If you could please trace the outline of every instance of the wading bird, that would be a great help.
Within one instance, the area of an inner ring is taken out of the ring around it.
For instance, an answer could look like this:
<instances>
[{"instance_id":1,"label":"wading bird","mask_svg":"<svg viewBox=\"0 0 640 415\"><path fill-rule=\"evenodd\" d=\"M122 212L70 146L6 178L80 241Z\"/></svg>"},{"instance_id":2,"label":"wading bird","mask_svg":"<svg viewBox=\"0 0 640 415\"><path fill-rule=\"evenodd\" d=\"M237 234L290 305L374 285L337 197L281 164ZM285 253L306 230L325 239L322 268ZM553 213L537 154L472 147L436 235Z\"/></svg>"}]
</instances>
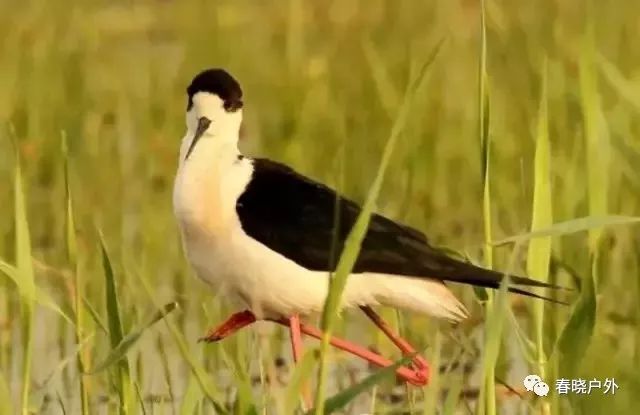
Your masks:
<instances>
[{"instance_id":1,"label":"wading bird","mask_svg":"<svg viewBox=\"0 0 640 415\"><path fill-rule=\"evenodd\" d=\"M197 276L217 289L225 289L242 303L246 309L234 314L220 326L210 331L203 340L210 342L218 341L258 320L269 320L287 326L290 330L294 361L301 357L301 334L322 338L321 330L301 322L300 318L321 311L328 293L328 279L346 239L361 210L357 204L336 194L331 188L303 176L285 165L263 158L252 159L241 154L238 148L239 133L243 115L242 91L238 82L223 69L210 69L197 74L187 89L186 134L182 140L173 197L174 209L180 228L186 255ZM498 289L503 274L453 258L432 246L422 232L373 213L358 257L341 298L341 308L360 308L404 354L415 354L413 346L392 331L371 307L379 304L426 314L456 322L468 316L466 310L443 282L448 281ZM425 359L416 355L409 366L399 368L396 375L413 384L422 386L429 381L429 367ZM392 365L390 360L363 347L339 338L332 338L331 344L382 367ZM546 288L550 285L527 278L511 276L511 284ZM535 296L516 287L509 287L512 292Z\"/></svg>"}]
</instances>

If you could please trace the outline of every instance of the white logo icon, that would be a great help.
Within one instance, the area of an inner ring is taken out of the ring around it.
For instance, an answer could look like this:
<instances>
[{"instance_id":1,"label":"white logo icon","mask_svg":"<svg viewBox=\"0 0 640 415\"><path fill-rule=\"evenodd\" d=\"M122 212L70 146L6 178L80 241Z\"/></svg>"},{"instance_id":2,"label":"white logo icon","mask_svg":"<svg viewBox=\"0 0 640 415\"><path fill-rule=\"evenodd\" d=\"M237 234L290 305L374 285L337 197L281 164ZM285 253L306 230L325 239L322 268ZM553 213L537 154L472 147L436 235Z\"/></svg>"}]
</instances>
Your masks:
<instances>
[{"instance_id":1,"label":"white logo icon","mask_svg":"<svg viewBox=\"0 0 640 415\"><path fill-rule=\"evenodd\" d=\"M550 388L549 387L545 382L541 381L534 385L533 390L536 395L541 397L546 396L547 396Z\"/></svg>"},{"instance_id":2,"label":"white logo icon","mask_svg":"<svg viewBox=\"0 0 640 415\"><path fill-rule=\"evenodd\" d=\"M541 397L543 396L547 396L549 391L549 387L547 383L543 382L539 375L529 375L524 378L523 383L527 391L533 391L536 395Z\"/></svg>"},{"instance_id":3,"label":"white logo icon","mask_svg":"<svg viewBox=\"0 0 640 415\"><path fill-rule=\"evenodd\" d=\"M535 375L529 375L527 376L526 376L523 382L524 385L527 391L533 391L536 384L542 381L542 380L539 376Z\"/></svg>"}]
</instances>

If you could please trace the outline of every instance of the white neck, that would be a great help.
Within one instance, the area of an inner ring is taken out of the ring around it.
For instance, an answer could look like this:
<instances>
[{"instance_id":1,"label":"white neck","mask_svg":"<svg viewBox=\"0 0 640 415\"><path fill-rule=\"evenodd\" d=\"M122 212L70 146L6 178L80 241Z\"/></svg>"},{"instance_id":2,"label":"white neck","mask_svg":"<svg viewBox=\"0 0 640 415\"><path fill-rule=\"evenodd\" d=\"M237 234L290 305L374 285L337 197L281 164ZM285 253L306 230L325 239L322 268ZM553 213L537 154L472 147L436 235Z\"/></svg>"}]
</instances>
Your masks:
<instances>
[{"instance_id":1,"label":"white neck","mask_svg":"<svg viewBox=\"0 0 640 415\"><path fill-rule=\"evenodd\" d=\"M243 190L250 175L250 165L239 170L238 156L240 155L238 147L239 133L242 116L242 110L231 112L226 111L222 102L215 94L199 93L193 97L193 104L186 116L187 131L181 143L179 165L174 186L174 210L181 223L194 229L208 229L222 226L220 220L231 220L235 211L235 197ZM203 117L210 120L210 124L194 145L193 141L198 127L198 120ZM235 176L244 176L239 182ZM215 226L212 219L218 221ZM191 152L186 156L191 147Z\"/></svg>"},{"instance_id":2,"label":"white neck","mask_svg":"<svg viewBox=\"0 0 640 415\"><path fill-rule=\"evenodd\" d=\"M195 131L188 129L181 143L179 158L179 171L184 167L194 167L194 169L199 170L198 166L210 164L212 161L221 157L236 157L239 153L238 145L239 135L239 131L228 131L220 130L210 133L206 133L198 140L187 160L186 156L187 152L191 145L195 135Z\"/></svg>"}]
</instances>

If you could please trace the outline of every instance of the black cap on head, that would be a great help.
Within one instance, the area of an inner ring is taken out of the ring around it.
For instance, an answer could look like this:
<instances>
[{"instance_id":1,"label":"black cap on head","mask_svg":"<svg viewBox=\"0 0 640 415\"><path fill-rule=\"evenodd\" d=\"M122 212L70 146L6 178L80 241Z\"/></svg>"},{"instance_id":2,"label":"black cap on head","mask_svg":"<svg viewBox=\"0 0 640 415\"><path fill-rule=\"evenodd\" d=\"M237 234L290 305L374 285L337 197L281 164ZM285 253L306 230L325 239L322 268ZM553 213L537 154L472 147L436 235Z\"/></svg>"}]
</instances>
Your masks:
<instances>
[{"instance_id":1,"label":"black cap on head","mask_svg":"<svg viewBox=\"0 0 640 415\"><path fill-rule=\"evenodd\" d=\"M188 99L187 111L193 106L193 96L199 92L208 92L217 95L224 103L224 107L227 112L233 112L243 107L242 96L242 91L238 82L227 72L223 69L216 68L205 70L196 75L187 89Z\"/></svg>"}]
</instances>

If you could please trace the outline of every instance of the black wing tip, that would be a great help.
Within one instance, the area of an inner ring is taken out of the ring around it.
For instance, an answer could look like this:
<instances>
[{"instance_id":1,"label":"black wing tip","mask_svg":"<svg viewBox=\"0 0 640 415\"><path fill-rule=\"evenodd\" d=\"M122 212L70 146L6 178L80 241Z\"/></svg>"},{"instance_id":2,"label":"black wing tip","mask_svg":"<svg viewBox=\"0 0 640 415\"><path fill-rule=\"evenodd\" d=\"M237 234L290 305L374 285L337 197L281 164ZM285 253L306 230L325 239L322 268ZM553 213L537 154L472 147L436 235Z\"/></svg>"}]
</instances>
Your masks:
<instances>
[{"instance_id":1,"label":"black wing tip","mask_svg":"<svg viewBox=\"0 0 640 415\"><path fill-rule=\"evenodd\" d=\"M552 283L545 282L527 277L523 277L506 273L501 276L508 276L513 285L519 285L533 287L552 289L556 290L569 291L574 291L574 288L564 286Z\"/></svg>"},{"instance_id":2,"label":"black wing tip","mask_svg":"<svg viewBox=\"0 0 640 415\"><path fill-rule=\"evenodd\" d=\"M567 306L571 306L571 303L561 300L542 295L530 292L530 291L523 290L516 287L507 287L508 291L512 293L525 296L550 302L556 304Z\"/></svg>"},{"instance_id":3,"label":"black wing tip","mask_svg":"<svg viewBox=\"0 0 640 415\"><path fill-rule=\"evenodd\" d=\"M495 276L494 286L488 288L499 289L504 277L509 278L507 290L512 293L542 300L548 301L552 303L568 306L571 303L528 291L518 287L521 286L544 289L559 290L567 292L574 291L573 288L567 287L552 283L545 282L527 277L516 275L512 275L508 273L503 273L469 264L472 266Z\"/></svg>"},{"instance_id":4,"label":"black wing tip","mask_svg":"<svg viewBox=\"0 0 640 415\"><path fill-rule=\"evenodd\" d=\"M483 286L498 289L504 277L508 277L510 285L542 288L567 291L574 291L574 289L553 283L546 282L506 272L497 271L478 266L470 262L460 262L460 264L464 264L466 269L462 269L460 274L477 275L476 278L469 278L468 284Z\"/></svg>"}]
</instances>

